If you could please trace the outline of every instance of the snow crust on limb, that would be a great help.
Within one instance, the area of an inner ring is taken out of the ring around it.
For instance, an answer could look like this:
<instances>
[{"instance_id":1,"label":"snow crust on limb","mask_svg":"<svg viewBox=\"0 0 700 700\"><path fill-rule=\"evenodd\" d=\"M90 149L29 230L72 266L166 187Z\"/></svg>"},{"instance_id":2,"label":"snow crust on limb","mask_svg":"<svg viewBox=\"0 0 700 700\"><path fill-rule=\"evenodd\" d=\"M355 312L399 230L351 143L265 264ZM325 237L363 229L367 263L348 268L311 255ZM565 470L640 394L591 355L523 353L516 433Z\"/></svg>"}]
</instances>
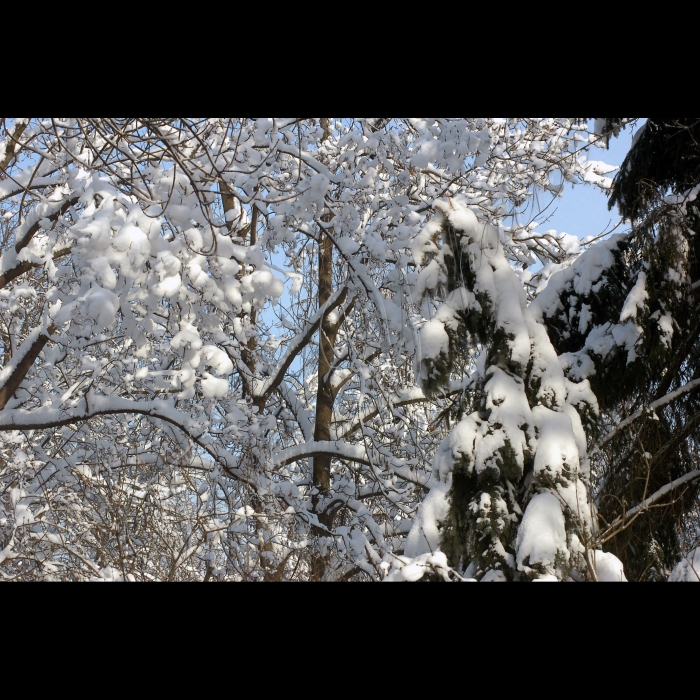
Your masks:
<instances>
[{"instance_id":1,"label":"snow crust on limb","mask_svg":"<svg viewBox=\"0 0 700 700\"><path fill-rule=\"evenodd\" d=\"M531 306L534 316L540 320L544 317L550 318L565 312L564 306L562 302L564 290L570 291L578 296L584 297L597 292L604 286L606 273L615 265L616 255L625 243L627 236L623 234L617 234L593 246L583 253L572 265L550 277L546 287L540 291Z\"/></svg>"},{"instance_id":2,"label":"snow crust on limb","mask_svg":"<svg viewBox=\"0 0 700 700\"><path fill-rule=\"evenodd\" d=\"M692 552L677 565L669 578L669 582L674 583L700 583L700 548Z\"/></svg>"},{"instance_id":3,"label":"snow crust on limb","mask_svg":"<svg viewBox=\"0 0 700 700\"><path fill-rule=\"evenodd\" d=\"M585 182L595 185L604 191L609 192L613 184L613 179L605 176L618 170L618 166L612 166L600 161L591 161L584 157L581 157L582 175Z\"/></svg>"},{"instance_id":4,"label":"snow crust on limb","mask_svg":"<svg viewBox=\"0 0 700 700\"><path fill-rule=\"evenodd\" d=\"M109 566L99 571L99 575L91 578L90 581L96 583L115 583L134 582L136 581L135 577L131 574L124 576L123 573L113 567Z\"/></svg>"},{"instance_id":5,"label":"snow crust on limb","mask_svg":"<svg viewBox=\"0 0 700 700\"><path fill-rule=\"evenodd\" d=\"M420 555L411 559L400 557L398 563L394 561L394 570L385 577L384 581L388 583L414 583L420 581L426 576L432 574L437 576L444 581L450 581L450 569L445 554L441 552L433 554L429 553Z\"/></svg>"},{"instance_id":6,"label":"snow crust on limb","mask_svg":"<svg viewBox=\"0 0 700 700\"><path fill-rule=\"evenodd\" d=\"M646 287L647 283L647 274L643 271L639 273L637 282L627 297L626 301L620 316L620 324L632 319L636 319L638 314L639 310L644 308L649 297Z\"/></svg>"},{"instance_id":7,"label":"snow crust on limb","mask_svg":"<svg viewBox=\"0 0 700 700\"><path fill-rule=\"evenodd\" d=\"M21 347L0 371L0 391L4 387L25 357L33 345L41 336L44 331L40 328L36 328L28 335Z\"/></svg>"}]
</instances>

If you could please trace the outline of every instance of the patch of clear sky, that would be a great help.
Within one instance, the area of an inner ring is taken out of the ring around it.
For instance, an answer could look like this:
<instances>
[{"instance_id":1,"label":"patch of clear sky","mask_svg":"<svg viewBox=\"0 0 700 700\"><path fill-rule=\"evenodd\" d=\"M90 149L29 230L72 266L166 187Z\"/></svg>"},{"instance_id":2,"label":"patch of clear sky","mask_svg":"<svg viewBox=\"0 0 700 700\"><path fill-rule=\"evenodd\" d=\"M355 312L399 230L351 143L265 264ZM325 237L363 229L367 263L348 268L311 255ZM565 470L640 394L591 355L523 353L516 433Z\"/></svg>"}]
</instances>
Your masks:
<instances>
[{"instance_id":1,"label":"patch of clear sky","mask_svg":"<svg viewBox=\"0 0 700 700\"><path fill-rule=\"evenodd\" d=\"M554 229L561 233L567 233L575 236L582 240L588 237L597 236L611 229L621 219L617 211L608 209L608 194L595 185L574 185L566 184L562 197L556 200L539 219L542 223L537 230ZM620 133L619 137L611 139L609 149L601 148L591 148L588 158L593 161L601 161L613 166L621 166L630 149L634 135L645 121L641 120L634 129L628 128ZM611 173L607 177L614 177L615 173Z\"/></svg>"}]
</instances>

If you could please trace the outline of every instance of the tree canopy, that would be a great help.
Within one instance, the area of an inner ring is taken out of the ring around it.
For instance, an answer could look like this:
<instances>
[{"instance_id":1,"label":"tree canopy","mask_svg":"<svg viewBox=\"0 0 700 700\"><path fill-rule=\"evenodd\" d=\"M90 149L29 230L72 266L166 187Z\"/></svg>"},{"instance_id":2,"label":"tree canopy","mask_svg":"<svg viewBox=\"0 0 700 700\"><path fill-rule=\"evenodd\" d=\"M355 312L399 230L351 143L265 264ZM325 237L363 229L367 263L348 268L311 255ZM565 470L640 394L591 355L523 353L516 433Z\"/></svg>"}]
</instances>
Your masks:
<instances>
[{"instance_id":1,"label":"tree canopy","mask_svg":"<svg viewBox=\"0 0 700 700\"><path fill-rule=\"evenodd\" d=\"M651 119L639 130L628 159L613 181L614 168L589 158L589 150L639 119L512 118L4 118L0 133L0 575L5 580L379 581L428 579L492 581L694 579L698 564L697 373L697 176L695 119ZM543 214L566 184L602 188L632 225L627 233L581 240L542 227Z\"/></svg>"}]
</instances>

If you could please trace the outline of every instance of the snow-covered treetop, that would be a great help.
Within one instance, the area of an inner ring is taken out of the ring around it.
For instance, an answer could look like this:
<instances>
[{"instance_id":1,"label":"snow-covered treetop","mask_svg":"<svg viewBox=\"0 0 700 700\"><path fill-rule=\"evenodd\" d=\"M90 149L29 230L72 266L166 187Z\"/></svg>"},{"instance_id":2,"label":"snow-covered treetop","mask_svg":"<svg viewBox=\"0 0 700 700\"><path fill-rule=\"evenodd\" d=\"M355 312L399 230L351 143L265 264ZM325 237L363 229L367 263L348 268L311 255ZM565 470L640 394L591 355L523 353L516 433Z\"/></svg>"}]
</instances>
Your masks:
<instances>
[{"instance_id":1,"label":"snow-covered treetop","mask_svg":"<svg viewBox=\"0 0 700 700\"><path fill-rule=\"evenodd\" d=\"M454 397L486 382L494 414L505 414L506 384L518 385L515 411L494 439L514 450L513 464L525 474L540 432L567 419L566 451L584 454L572 407L580 404L542 331L544 321L528 305L519 271L546 263L568 269L582 250L577 240L538 231L537 216L569 181L610 188L610 167L586 159L586 147L597 139L584 119L558 118L17 118L3 120L0 132L0 310L0 410L2 494L0 569L6 577L29 576L196 578L384 577L406 550L409 530L436 476L430 464L442 437L431 421ZM485 330L496 328L507 335L508 357L494 357L471 379L475 347L448 347L455 318L479 311L491 326L468 327L477 345L489 342ZM419 374L446 349L462 354L464 374L435 366L436 387L419 387ZM578 555L570 527L547 572ZM567 487L579 479L574 468L549 495L558 499ZM631 322L644 294L641 287L620 324ZM449 262L459 257L469 263L464 282ZM459 230L466 247L456 250L445 235ZM108 522L132 522L127 532L115 535Z\"/></svg>"}]
</instances>

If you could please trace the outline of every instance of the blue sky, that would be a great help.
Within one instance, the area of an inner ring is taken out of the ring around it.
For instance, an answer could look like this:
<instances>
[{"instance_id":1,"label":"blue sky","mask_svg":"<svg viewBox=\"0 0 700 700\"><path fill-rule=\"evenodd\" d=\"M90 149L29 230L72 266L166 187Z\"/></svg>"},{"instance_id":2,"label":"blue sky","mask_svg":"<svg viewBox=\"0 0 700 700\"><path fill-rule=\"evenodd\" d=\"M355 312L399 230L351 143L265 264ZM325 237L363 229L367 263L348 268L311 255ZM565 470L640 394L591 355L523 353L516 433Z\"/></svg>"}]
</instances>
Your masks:
<instances>
[{"instance_id":1,"label":"blue sky","mask_svg":"<svg viewBox=\"0 0 700 700\"><path fill-rule=\"evenodd\" d=\"M545 215L552 214L547 223L539 227L539 230L555 229L559 232L565 232L583 239L589 236L596 236L611 228L620 218L616 210L608 211L607 195L595 186L587 185L567 185L563 197L555 202ZM629 150L635 132L628 128L616 139L612 139L609 150L596 148L591 150L588 160L598 160L620 167Z\"/></svg>"}]
</instances>

